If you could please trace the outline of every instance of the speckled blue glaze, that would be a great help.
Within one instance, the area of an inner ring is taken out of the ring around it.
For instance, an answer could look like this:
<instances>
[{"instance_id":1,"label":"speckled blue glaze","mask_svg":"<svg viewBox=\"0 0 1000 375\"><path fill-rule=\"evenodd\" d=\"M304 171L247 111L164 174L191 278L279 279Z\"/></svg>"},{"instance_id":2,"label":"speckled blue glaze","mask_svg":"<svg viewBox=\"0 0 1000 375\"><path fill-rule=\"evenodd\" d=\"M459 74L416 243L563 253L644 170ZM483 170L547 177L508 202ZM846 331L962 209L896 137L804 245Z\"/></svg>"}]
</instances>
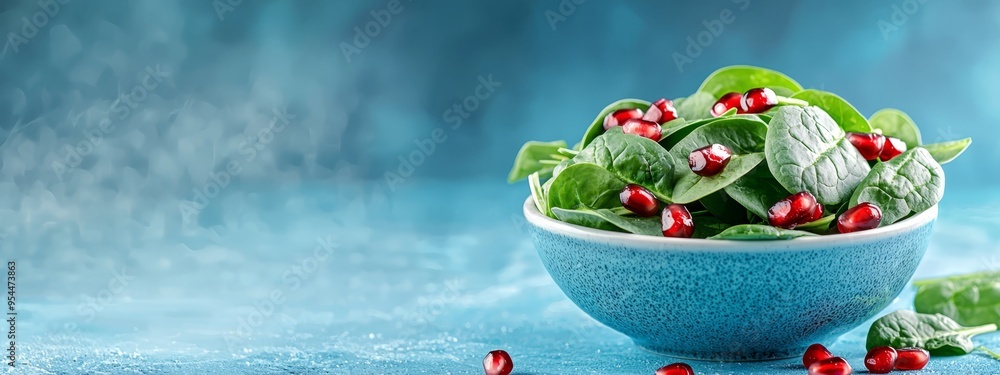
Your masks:
<instances>
[{"instance_id":1,"label":"speckled blue glaze","mask_svg":"<svg viewBox=\"0 0 1000 375\"><path fill-rule=\"evenodd\" d=\"M781 241L725 241L660 238L596 230L560 222L541 215L528 200L524 213L530 225L530 233L542 262L557 285L582 310L600 322L632 338L641 347L674 357L728 361L767 360L799 356L812 343L828 343L874 316L900 294L915 271L928 246L938 207L894 225L862 233Z\"/></svg>"}]
</instances>

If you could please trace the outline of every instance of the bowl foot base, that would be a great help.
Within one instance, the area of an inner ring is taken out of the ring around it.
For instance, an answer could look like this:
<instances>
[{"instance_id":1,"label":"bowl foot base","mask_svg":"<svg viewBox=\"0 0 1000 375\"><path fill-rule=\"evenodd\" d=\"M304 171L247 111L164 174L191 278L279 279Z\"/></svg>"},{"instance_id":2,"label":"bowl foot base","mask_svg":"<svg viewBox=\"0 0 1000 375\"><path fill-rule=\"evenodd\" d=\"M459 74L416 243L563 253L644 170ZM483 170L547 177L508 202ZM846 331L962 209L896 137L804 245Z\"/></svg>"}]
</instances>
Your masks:
<instances>
[{"instance_id":1,"label":"bowl foot base","mask_svg":"<svg viewBox=\"0 0 1000 375\"><path fill-rule=\"evenodd\" d=\"M744 350L736 350L728 351L724 350L714 351L693 351L662 347L634 341L636 345L645 350L656 354L686 360L723 362L745 362L768 361L795 358L801 357L806 349L805 347L782 350L768 350L764 351Z\"/></svg>"}]
</instances>

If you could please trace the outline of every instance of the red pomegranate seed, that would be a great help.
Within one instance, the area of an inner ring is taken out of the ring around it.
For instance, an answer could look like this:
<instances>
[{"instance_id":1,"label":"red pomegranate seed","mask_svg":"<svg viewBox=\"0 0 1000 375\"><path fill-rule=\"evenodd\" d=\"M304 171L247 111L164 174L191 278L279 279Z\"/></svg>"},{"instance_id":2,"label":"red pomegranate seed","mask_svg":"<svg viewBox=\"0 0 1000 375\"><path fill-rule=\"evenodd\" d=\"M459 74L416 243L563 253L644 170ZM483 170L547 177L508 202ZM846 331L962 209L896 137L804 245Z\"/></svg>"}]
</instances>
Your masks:
<instances>
[{"instance_id":1,"label":"red pomegranate seed","mask_svg":"<svg viewBox=\"0 0 1000 375\"><path fill-rule=\"evenodd\" d=\"M616 126L620 126L630 119L640 119L643 115L643 111L639 109L620 109L608 114L604 119L603 125L605 130L609 129Z\"/></svg>"},{"instance_id":2,"label":"red pomegranate seed","mask_svg":"<svg viewBox=\"0 0 1000 375\"><path fill-rule=\"evenodd\" d=\"M929 361L930 355L927 350L920 348L904 348L896 350L897 354L897 359L895 363L895 370L919 370L924 368Z\"/></svg>"},{"instance_id":3,"label":"red pomegranate seed","mask_svg":"<svg viewBox=\"0 0 1000 375\"><path fill-rule=\"evenodd\" d=\"M886 137L880 134L852 133L847 133L847 137L850 142L861 154L866 160L870 161L878 159L880 154L883 150L886 141Z\"/></svg>"},{"instance_id":4,"label":"red pomegranate seed","mask_svg":"<svg viewBox=\"0 0 1000 375\"><path fill-rule=\"evenodd\" d=\"M838 230L842 233L849 233L877 228L880 224L882 219L882 211L877 205L867 202L863 202L844 212L837 220Z\"/></svg>"},{"instance_id":5,"label":"red pomegranate seed","mask_svg":"<svg viewBox=\"0 0 1000 375\"><path fill-rule=\"evenodd\" d=\"M654 122L640 119L632 119L625 122L623 126L623 132L627 134L632 134L641 136L656 141L660 140L662 130L659 124Z\"/></svg>"},{"instance_id":6,"label":"red pomegranate seed","mask_svg":"<svg viewBox=\"0 0 1000 375\"><path fill-rule=\"evenodd\" d=\"M813 210L807 218L803 220L803 224L813 222L822 219L824 213L824 209L823 205L817 202L814 207Z\"/></svg>"},{"instance_id":7,"label":"red pomegranate seed","mask_svg":"<svg viewBox=\"0 0 1000 375\"><path fill-rule=\"evenodd\" d=\"M894 368L897 358L897 353L894 348L886 346L879 346L871 349L866 355L864 363L869 372L875 374L885 374L891 372Z\"/></svg>"},{"instance_id":8,"label":"red pomegranate seed","mask_svg":"<svg viewBox=\"0 0 1000 375\"><path fill-rule=\"evenodd\" d=\"M509 354L503 350L496 350L489 352L483 361L484 370L486 375L509 375L513 369L513 363Z\"/></svg>"},{"instance_id":9,"label":"red pomegranate seed","mask_svg":"<svg viewBox=\"0 0 1000 375\"><path fill-rule=\"evenodd\" d=\"M813 363L833 357L833 355L826 347L821 344L816 343L809 346L803 356L802 361L804 367L810 367Z\"/></svg>"},{"instance_id":10,"label":"red pomegranate seed","mask_svg":"<svg viewBox=\"0 0 1000 375\"><path fill-rule=\"evenodd\" d=\"M658 211L658 201L650 191L638 185L633 184L629 184L624 187L620 193L620 199L624 207L640 216L647 217L655 215Z\"/></svg>"},{"instance_id":11,"label":"red pomegranate seed","mask_svg":"<svg viewBox=\"0 0 1000 375\"><path fill-rule=\"evenodd\" d=\"M653 103L647 111L642 117L643 120L651 121L660 124L662 124L675 119L678 117L677 111L674 107L672 101L661 98Z\"/></svg>"},{"instance_id":12,"label":"red pomegranate seed","mask_svg":"<svg viewBox=\"0 0 1000 375\"><path fill-rule=\"evenodd\" d=\"M770 88L755 88L749 90L741 96L740 107L741 113L762 113L774 107L778 103L777 96Z\"/></svg>"},{"instance_id":13,"label":"red pomegranate seed","mask_svg":"<svg viewBox=\"0 0 1000 375\"><path fill-rule=\"evenodd\" d=\"M733 108L737 108L738 112L740 109L740 103L742 96L739 92L729 92L720 97L716 103L713 106L710 112L713 117L717 117L721 116L726 112Z\"/></svg>"},{"instance_id":14,"label":"red pomegranate seed","mask_svg":"<svg viewBox=\"0 0 1000 375\"><path fill-rule=\"evenodd\" d=\"M694 224L692 216L685 206L678 204L670 204L664 208L661 214L661 224L662 232L665 237L670 237L689 238L693 235L694 229Z\"/></svg>"},{"instance_id":15,"label":"red pomegranate seed","mask_svg":"<svg viewBox=\"0 0 1000 375\"><path fill-rule=\"evenodd\" d=\"M719 144L714 144L694 150L690 153L688 159L690 168L695 174L707 177L719 174L728 164L731 158L732 153L726 146Z\"/></svg>"},{"instance_id":16,"label":"red pomegranate seed","mask_svg":"<svg viewBox=\"0 0 1000 375\"><path fill-rule=\"evenodd\" d=\"M891 137L886 137L886 141L878 158L882 161L888 161L892 159L901 154L907 150L907 145L901 140L897 138Z\"/></svg>"},{"instance_id":17,"label":"red pomegranate seed","mask_svg":"<svg viewBox=\"0 0 1000 375\"><path fill-rule=\"evenodd\" d=\"M847 361L840 357L834 357L818 361L812 364L808 368L808 375L849 375L853 373L853 370Z\"/></svg>"},{"instance_id":18,"label":"red pomegranate seed","mask_svg":"<svg viewBox=\"0 0 1000 375\"><path fill-rule=\"evenodd\" d=\"M809 192L804 191L789 196L779 201L770 208L768 212L768 220L770 225L781 228L788 229L793 229L797 226L809 222L811 218L815 216L816 198Z\"/></svg>"},{"instance_id":19,"label":"red pomegranate seed","mask_svg":"<svg viewBox=\"0 0 1000 375\"><path fill-rule=\"evenodd\" d=\"M662 367L657 370L654 375L695 375L693 368L687 364L683 363L674 363Z\"/></svg>"}]
</instances>

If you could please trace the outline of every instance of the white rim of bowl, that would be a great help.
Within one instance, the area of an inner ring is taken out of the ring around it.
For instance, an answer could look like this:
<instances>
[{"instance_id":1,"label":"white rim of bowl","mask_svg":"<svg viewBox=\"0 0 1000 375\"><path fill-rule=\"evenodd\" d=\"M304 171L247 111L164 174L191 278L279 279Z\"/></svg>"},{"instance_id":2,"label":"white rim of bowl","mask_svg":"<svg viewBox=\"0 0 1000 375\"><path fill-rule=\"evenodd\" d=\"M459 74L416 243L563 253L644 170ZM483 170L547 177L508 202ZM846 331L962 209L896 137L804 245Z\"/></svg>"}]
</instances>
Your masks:
<instances>
[{"instance_id":1,"label":"white rim of bowl","mask_svg":"<svg viewBox=\"0 0 1000 375\"><path fill-rule=\"evenodd\" d=\"M706 250L732 250L737 245L740 250L787 248L803 248L828 247L832 245L847 245L888 238L911 231L936 219L938 212L937 204L919 214L888 226L854 233L802 237L784 240L727 240L660 237L595 229L564 222L554 219L540 213L529 195L524 204L523 211L527 221L532 224L548 231L581 239L643 247L674 246Z\"/></svg>"}]
</instances>

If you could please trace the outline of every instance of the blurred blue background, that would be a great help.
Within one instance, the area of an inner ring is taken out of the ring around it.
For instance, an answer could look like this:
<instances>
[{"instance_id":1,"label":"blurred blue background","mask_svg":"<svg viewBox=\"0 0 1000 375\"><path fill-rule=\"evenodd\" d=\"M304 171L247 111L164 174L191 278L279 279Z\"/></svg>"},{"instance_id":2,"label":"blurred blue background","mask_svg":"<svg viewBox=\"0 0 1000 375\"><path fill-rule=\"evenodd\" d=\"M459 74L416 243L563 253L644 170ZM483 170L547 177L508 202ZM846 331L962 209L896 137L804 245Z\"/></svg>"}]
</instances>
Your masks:
<instances>
[{"instance_id":1,"label":"blurred blue background","mask_svg":"<svg viewBox=\"0 0 1000 375\"><path fill-rule=\"evenodd\" d=\"M519 211L528 187L504 182L513 157L524 141L567 139L572 145L602 106L623 97L672 98L690 95L710 72L730 64L758 65L782 71L806 86L839 93L867 116L884 106L903 109L920 125L926 143L974 137L972 148L946 168L948 189L931 257L938 267L922 267L925 276L1000 267L995 248L1000 179L1000 110L1000 3L985 1L599 1L296 1L127 1L46 0L0 2L0 23L6 42L0 54L0 250L18 263L24 371L102 371L137 363L162 372L188 372L190 365L250 370L358 373L474 372L485 351L505 346L537 373L587 369L604 373L644 371L662 360L634 349L625 339L583 316L551 283L521 228ZM610 353L598 363L577 363L553 352ZM261 324L247 323L255 312L265 315ZM453 107L463 103L472 109L461 115ZM316 245L333 255L317 259ZM177 358L215 358L174 364ZM283 298L266 307L276 289ZM718 23L725 10L733 22Z\"/></svg>"}]
</instances>

